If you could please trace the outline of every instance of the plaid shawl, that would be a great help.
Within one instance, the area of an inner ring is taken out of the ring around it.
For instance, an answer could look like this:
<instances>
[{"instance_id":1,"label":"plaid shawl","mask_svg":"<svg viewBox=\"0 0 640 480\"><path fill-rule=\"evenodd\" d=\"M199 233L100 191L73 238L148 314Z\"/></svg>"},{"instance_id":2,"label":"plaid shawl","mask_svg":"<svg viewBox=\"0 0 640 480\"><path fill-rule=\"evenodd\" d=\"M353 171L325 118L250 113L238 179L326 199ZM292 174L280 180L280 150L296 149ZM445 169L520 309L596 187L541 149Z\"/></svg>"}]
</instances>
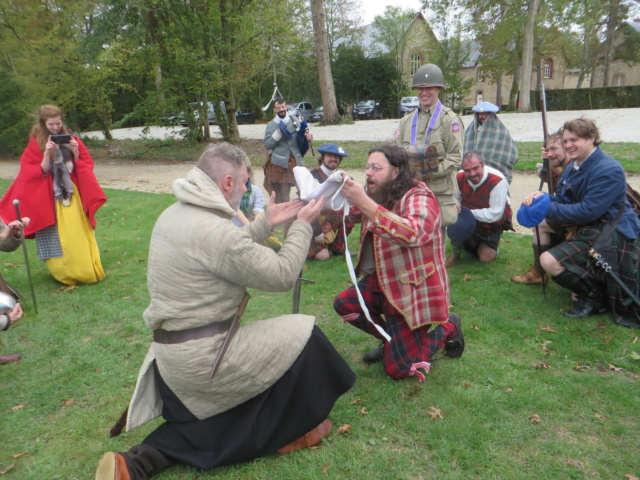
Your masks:
<instances>
[{"instance_id":1,"label":"plaid shawl","mask_svg":"<svg viewBox=\"0 0 640 480\"><path fill-rule=\"evenodd\" d=\"M491 113L486 119L482 125L479 125L476 114L473 121L465 131L464 140L464 152L473 151L479 152L483 155L486 164L498 170L505 175L510 184L512 180L512 168L519 160L517 148L508 130L495 113Z\"/></svg>"}]
</instances>

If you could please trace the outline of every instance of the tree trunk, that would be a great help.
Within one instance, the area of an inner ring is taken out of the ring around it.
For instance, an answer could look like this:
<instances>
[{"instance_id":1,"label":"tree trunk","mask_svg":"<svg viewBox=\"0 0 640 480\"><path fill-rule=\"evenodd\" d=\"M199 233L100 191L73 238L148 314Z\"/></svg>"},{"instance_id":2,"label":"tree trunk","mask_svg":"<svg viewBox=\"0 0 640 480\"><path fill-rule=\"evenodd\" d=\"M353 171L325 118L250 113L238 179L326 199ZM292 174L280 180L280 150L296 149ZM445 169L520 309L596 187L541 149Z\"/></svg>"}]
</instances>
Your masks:
<instances>
[{"instance_id":1,"label":"tree trunk","mask_svg":"<svg viewBox=\"0 0 640 480\"><path fill-rule=\"evenodd\" d=\"M607 21L607 32L605 42L604 64L603 71L603 87L608 87L609 85L610 66L613 55L614 47L615 32L618 21L620 2L620 0L609 0L609 15Z\"/></svg>"},{"instance_id":2,"label":"tree trunk","mask_svg":"<svg viewBox=\"0 0 640 480\"><path fill-rule=\"evenodd\" d=\"M530 102L531 78L532 70L534 39L534 34L535 22L539 6L539 0L529 0L528 15L524 33L521 77L518 112L527 112L531 111Z\"/></svg>"},{"instance_id":3,"label":"tree trunk","mask_svg":"<svg viewBox=\"0 0 640 480\"><path fill-rule=\"evenodd\" d=\"M328 36L326 31L324 5L323 0L311 0L311 8L315 45L320 87L324 112L323 123L332 124L337 124L340 119L338 111L331 69L328 41Z\"/></svg>"}]
</instances>

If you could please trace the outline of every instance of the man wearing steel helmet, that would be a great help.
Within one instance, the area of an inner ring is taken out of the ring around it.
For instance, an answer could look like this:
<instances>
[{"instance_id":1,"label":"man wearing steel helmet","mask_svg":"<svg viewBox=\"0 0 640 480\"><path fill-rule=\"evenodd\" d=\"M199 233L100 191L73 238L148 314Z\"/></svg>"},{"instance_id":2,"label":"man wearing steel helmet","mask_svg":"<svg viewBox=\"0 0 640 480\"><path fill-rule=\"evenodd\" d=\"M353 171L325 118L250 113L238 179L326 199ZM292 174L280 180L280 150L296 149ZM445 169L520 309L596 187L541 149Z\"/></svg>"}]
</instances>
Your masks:
<instances>
[{"instance_id":1,"label":"man wearing steel helmet","mask_svg":"<svg viewBox=\"0 0 640 480\"><path fill-rule=\"evenodd\" d=\"M464 152L475 151L481 153L487 165L500 171L506 178L510 185L512 178L512 168L519 160L517 147L507 128L496 115L500 108L490 102L481 102L473 107L475 114L474 119L470 125L466 128L464 136Z\"/></svg>"},{"instance_id":2,"label":"man wearing steel helmet","mask_svg":"<svg viewBox=\"0 0 640 480\"><path fill-rule=\"evenodd\" d=\"M437 171L433 172L427 182L430 189L438 199L442 214L442 227L454 224L457 218L455 195L458 191L456 174L461 165L464 127L459 117L450 109L442 105L438 97L440 91L444 86L444 77L440 68L433 64L427 64L420 67L415 73L413 79L413 89L417 90L419 107L401 119L395 140L395 145L433 145L437 148L439 164Z\"/></svg>"},{"instance_id":3,"label":"man wearing steel helmet","mask_svg":"<svg viewBox=\"0 0 640 480\"><path fill-rule=\"evenodd\" d=\"M345 251L345 238L350 232L353 227L353 223L346 221L346 233L343 229L342 218L342 211L323 210L317 222L312 225L314 235L308 255L309 259L326 260L330 257L330 252L336 255L342 255ZM338 168L343 158L349 155L343 148L333 143L328 143L317 148L319 153L318 162L319 166L311 171L311 175L320 183L324 183Z\"/></svg>"}]
</instances>

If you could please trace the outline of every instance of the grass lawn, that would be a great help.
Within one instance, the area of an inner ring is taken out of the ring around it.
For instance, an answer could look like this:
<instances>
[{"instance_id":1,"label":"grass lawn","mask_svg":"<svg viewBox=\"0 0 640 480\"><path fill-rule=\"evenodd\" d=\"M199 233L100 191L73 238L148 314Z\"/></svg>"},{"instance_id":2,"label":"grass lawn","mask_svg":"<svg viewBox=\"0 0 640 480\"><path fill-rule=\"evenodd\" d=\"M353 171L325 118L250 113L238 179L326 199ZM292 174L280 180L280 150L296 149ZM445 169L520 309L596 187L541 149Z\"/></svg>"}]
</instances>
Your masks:
<instances>
[{"instance_id":1,"label":"grass lawn","mask_svg":"<svg viewBox=\"0 0 640 480\"><path fill-rule=\"evenodd\" d=\"M499 259L485 266L467 256L450 270L453 310L461 315L467 343L465 354L455 361L438 354L424 384L412 378L396 382L385 375L380 364L367 366L359 358L378 342L339 320L332 307L333 296L350 282L343 258L333 258L324 263L308 262L303 276L318 283L302 285L301 312L316 315L318 323L357 374L356 385L339 400L330 416L335 429L320 448L265 458L204 473L188 467L172 467L156 478L163 480L230 479L571 479L632 479L640 476L640 350L639 331L616 326L606 314L579 320L565 318L560 311L570 305L569 293L552 283L544 296L538 287L513 284L509 277L525 272L531 262L531 237L508 232L503 238ZM151 229L161 211L175 200L169 195L107 190L108 202L97 214L97 235L107 279L97 284L68 289L54 281L36 255L34 241L27 241L39 312L34 313L22 250L2 254L1 274L25 296L23 319L1 335L0 354L22 353L22 362L0 367L0 470L14 466L5 478L27 480L92 479L100 455L107 450L124 451L143 440L159 420L113 439L107 433L128 402L151 337L141 318L147 305L146 262ZM251 321L291 311L291 293L271 294L254 291L243 321ZM356 229L350 237L353 251L358 238ZM337 427L351 425L347 433L337 434ZM0 190L5 191L10 182L0 180Z\"/></svg>"}]
</instances>

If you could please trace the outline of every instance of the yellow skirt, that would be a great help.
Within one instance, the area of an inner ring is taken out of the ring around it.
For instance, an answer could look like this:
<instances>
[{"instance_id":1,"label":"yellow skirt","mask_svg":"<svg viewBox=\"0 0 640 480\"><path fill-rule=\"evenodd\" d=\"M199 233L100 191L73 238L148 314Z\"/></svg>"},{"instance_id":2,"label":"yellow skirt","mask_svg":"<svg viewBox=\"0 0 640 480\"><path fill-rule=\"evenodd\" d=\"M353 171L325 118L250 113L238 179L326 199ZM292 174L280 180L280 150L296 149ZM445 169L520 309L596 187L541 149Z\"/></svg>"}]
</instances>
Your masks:
<instances>
[{"instance_id":1,"label":"yellow skirt","mask_svg":"<svg viewBox=\"0 0 640 480\"><path fill-rule=\"evenodd\" d=\"M81 199L76 189L70 200L70 205L65 207L59 201L55 200L56 208L58 233L63 253L61 258L49 258L46 262L47 267L54 278L63 284L72 285L94 283L105 278L105 274L101 263L99 251L94 232L83 210Z\"/></svg>"}]
</instances>

